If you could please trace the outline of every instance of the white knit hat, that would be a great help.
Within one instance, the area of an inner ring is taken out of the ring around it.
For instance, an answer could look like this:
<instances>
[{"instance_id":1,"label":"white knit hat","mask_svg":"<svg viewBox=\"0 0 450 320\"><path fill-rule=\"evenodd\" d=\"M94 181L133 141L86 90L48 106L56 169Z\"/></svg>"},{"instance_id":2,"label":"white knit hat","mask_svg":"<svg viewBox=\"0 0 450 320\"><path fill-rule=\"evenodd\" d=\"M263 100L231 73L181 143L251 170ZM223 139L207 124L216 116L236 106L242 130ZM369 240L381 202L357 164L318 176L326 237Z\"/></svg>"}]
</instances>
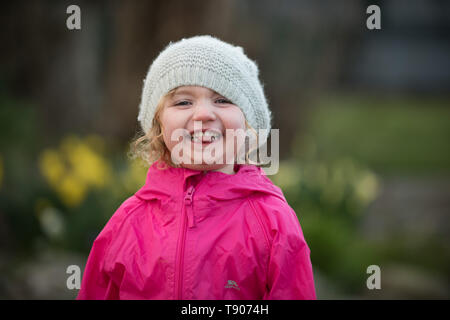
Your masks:
<instances>
[{"instance_id":1,"label":"white knit hat","mask_svg":"<svg viewBox=\"0 0 450 320\"><path fill-rule=\"evenodd\" d=\"M272 118L259 77L259 70L256 64L246 56L242 47L234 46L209 35L204 35L180 40L174 43L170 42L167 47L163 50L153 62L150 67L144 83L138 118L145 133L151 129L156 107L161 98L171 90L180 86L191 85L206 87L215 91L240 107L250 125L256 129L271 129L271 122ZM260 146L267 139L267 135L260 137Z\"/></svg>"}]
</instances>

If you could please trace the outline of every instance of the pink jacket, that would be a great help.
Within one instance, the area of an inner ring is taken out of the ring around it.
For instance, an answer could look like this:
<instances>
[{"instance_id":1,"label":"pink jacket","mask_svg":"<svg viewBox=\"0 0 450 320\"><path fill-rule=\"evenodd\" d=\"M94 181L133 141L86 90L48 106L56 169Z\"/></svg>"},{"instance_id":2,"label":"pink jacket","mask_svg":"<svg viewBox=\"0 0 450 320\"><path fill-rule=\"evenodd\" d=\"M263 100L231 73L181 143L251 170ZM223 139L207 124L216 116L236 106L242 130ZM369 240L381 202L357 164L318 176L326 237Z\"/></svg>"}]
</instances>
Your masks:
<instances>
[{"instance_id":1,"label":"pink jacket","mask_svg":"<svg viewBox=\"0 0 450 320\"><path fill-rule=\"evenodd\" d=\"M316 299L309 247L306 243L296 214L286 201L280 188L274 185L261 168L251 165L236 165L237 174L231 175L215 171L204 172L182 168L157 169L155 162L149 169L145 185L134 195L127 199L118 209L95 240L86 265L79 294L77 299L237 299Z\"/></svg>"}]
</instances>

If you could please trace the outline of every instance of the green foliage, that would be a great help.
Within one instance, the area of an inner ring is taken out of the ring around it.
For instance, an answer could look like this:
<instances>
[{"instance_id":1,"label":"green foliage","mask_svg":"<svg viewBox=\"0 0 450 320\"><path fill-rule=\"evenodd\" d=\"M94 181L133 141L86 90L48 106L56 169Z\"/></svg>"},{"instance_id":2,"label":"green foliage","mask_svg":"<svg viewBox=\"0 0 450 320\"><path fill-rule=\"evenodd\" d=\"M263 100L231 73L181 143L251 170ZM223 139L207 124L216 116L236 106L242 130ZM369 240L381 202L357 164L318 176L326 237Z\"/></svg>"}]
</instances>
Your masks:
<instances>
[{"instance_id":1,"label":"green foliage","mask_svg":"<svg viewBox=\"0 0 450 320\"><path fill-rule=\"evenodd\" d=\"M442 239L429 237L419 240L415 234L390 234L382 240L369 240L360 230L361 223L368 208L378 197L383 187L383 177L390 175L419 175L448 174L450 167L450 152L447 146L450 134L448 102L442 101L431 101L397 98L385 99L369 97L339 97L321 98L309 115L308 127L302 131L308 134L298 135L292 144L293 157L281 163L279 173L271 179L282 188L289 203L297 213L306 239L311 249L312 264L348 294L358 295L365 291L366 269L371 264L385 265L396 264L412 265L439 274L445 278L450 266L450 251Z\"/></svg>"},{"instance_id":2,"label":"green foliage","mask_svg":"<svg viewBox=\"0 0 450 320\"><path fill-rule=\"evenodd\" d=\"M125 150L122 156L116 156L107 149L106 143L102 137L93 134L84 136L69 134L61 138L58 146L47 146L39 139L42 137L34 107L6 97L0 97L0 126L2 127L0 161L0 204L3 250L12 252L33 251L39 243L45 242L49 245L63 249L88 253L93 241L105 224L121 203L141 187L145 183L146 167L142 162L136 161L132 163L127 160Z\"/></svg>"},{"instance_id":3,"label":"green foliage","mask_svg":"<svg viewBox=\"0 0 450 320\"><path fill-rule=\"evenodd\" d=\"M434 173L450 173L450 150L448 146L448 138L450 134L450 111L448 107L448 101L435 99L397 97L385 98L387 97L354 96L333 96L320 99L314 107L308 122L308 136L298 137L297 146L301 148L311 146L319 159L333 159L337 157L349 157L370 167L374 170L386 174L403 174L414 175ZM307 150L295 150L299 152Z\"/></svg>"},{"instance_id":4,"label":"green foliage","mask_svg":"<svg viewBox=\"0 0 450 320\"><path fill-rule=\"evenodd\" d=\"M0 95L0 126L2 133L0 137L0 156L2 160L2 172L0 184L0 213L3 217L2 221L5 225L3 232L5 232L3 243L5 250L29 250L37 236L41 234L37 218L33 214L34 198L42 189L42 181L36 170L35 152L39 147L38 123L34 108L26 103L12 99L4 95Z\"/></svg>"},{"instance_id":5,"label":"green foliage","mask_svg":"<svg viewBox=\"0 0 450 320\"><path fill-rule=\"evenodd\" d=\"M378 179L371 171L352 161L346 159L328 163L310 159L306 161L294 159L280 163L279 173L272 177L274 183L282 188L289 203L297 214L303 230L305 238L311 250L311 258L314 268L317 268L341 286L345 290L354 290L364 284L366 276L364 266L369 266L374 259L374 252L370 245L357 231L357 227L364 210L378 196Z\"/></svg>"}]
</instances>

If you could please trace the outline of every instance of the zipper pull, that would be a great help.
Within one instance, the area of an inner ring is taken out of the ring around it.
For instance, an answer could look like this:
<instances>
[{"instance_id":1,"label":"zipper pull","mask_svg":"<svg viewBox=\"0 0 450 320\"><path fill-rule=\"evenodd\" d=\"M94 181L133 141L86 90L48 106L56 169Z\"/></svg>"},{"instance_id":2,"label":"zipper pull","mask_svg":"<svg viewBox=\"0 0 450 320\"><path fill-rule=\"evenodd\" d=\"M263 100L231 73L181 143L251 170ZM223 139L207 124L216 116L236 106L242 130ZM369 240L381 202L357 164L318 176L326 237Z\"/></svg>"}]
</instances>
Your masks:
<instances>
[{"instance_id":1,"label":"zipper pull","mask_svg":"<svg viewBox=\"0 0 450 320\"><path fill-rule=\"evenodd\" d=\"M194 189L193 185L188 188L188 190L185 197L186 208L186 212L188 221L188 225L190 229L191 228L195 226L194 216L193 211L192 205L192 201Z\"/></svg>"}]
</instances>

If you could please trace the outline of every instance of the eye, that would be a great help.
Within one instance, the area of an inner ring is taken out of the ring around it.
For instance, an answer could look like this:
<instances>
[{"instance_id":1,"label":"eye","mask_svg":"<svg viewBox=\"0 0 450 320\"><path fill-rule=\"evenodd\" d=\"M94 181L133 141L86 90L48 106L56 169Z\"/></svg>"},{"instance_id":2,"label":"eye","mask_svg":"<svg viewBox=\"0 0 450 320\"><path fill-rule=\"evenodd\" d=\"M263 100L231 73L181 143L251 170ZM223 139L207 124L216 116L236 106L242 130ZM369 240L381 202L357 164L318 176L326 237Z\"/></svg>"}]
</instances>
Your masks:
<instances>
[{"instance_id":1,"label":"eye","mask_svg":"<svg viewBox=\"0 0 450 320\"><path fill-rule=\"evenodd\" d=\"M232 102L228 100L223 98L220 98L216 100L217 103L224 104L232 104Z\"/></svg>"},{"instance_id":2,"label":"eye","mask_svg":"<svg viewBox=\"0 0 450 320\"><path fill-rule=\"evenodd\" d=\"M177 106L186 106L191 102L187 101L184 101L186 100L178 102L174 105Z\"/></svg>"}]
</instances>

